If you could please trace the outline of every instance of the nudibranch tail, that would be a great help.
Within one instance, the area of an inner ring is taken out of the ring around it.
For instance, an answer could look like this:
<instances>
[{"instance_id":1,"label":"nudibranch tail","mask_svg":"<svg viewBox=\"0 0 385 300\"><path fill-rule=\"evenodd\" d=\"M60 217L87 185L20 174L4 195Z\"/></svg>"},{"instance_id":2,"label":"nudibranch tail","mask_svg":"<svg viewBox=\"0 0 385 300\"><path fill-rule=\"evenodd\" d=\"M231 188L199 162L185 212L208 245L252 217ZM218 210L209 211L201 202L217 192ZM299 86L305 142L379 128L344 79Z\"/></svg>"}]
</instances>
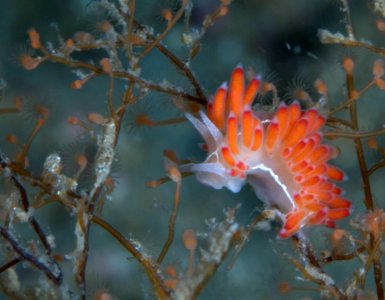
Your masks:
<instances>
[{"instance_id":1,"label":"nudibranch tail","mask_svg":"<svg viewBox=\"0 0 385 300\"><path fill-rule=\"evenodd\" d=\"M196 173L198 180L217 189L225 187L237 193L245 183L250 184L258 197L267 204L278 209L283 225L279 235L283 239L294 234L306 225L325 225L333 228L336 221L350 215L351 203L342 197L342 190L333 182L344 181L346 177L342 170L327 163L330 159L335 158L338 152L334 147L324 144L321 129L327 120L315 107L302 112L299 102L295 101L288 105L282 102L272 116L264 117L262 113L252 109L252 103L258 92L261 85L261 77L257 76L246 85L242 66L238 65L232 73L229 84L223 83L208 103L207 114L200 112L200 119L190 115L186 115L203 137L207 146L208 155L204 163L187 165L181 168Z\"/></svg>"}]
</instances>

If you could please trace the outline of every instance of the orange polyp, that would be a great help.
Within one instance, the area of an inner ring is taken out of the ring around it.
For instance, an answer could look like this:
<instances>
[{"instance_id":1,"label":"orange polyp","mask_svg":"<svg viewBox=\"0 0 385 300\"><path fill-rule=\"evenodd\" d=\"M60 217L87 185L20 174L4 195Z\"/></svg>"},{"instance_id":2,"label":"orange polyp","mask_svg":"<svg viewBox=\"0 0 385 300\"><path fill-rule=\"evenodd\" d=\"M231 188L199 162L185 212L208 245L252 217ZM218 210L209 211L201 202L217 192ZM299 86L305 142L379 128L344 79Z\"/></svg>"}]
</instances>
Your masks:
<instances>
[{"instance_id":1,"label":"orange polyp","mask_svg":"<svg viewBox=\"0 0 385 300\"><path fill-rule=\"evenodd\" d=\"M298 194L295 194L294 197L293 196L295 202L298 207L302 207L303 205L303 201L302 197Z\"/></svg>"},{"instance_id":2,"label":"orange polyp","mask_svg":"<svg viewBox=\"0 0 385 300\"><path fill-rule=\"evenodd\" d=\"M284 147L291 147L298 143L302 138L306 135L308 127L308 121L305 119L300 118L297 122L293 124L293 127L289 134L284 141Z\"/></svg>"},{"instance_id":3,"label":"orange polyp","mask_svg":"<svg viewBox=\"0 0 385 300\"><path fill-rule=\"evenodd\" d=\"M303 207L306 208L308 210L316 212L320 211L325 208L325 205L320 203L317 201L312 201L308 203Z\"/></svg>"},{"instance_id":4,"label":"orange polyp","mask_svg":"<svg viewBox=\"0 0 385 300\"><path fill-rule=\"evenodd\" d=\"M237 131L238 127L237 120L234 116L230 116L227 121L227 141L230 149L233 154L238 154L239 152L238 146L237 143Z\"/></svg>"},{"instance_id":5,"label":"orange polyp","mask_svg":"<svg viewBox=\"0 0 385 300\"><path fill-rule=\"evenodd\" d=\"M308 110L304 112L303 117L307 118L308 119L310 124L312 124L314 120L315 121L319 114L318 114L317 110L316 110L312 108L313 109L308 109Z\"/></svg>"},{"instance_id":6,"label":"orange polyp","mask_svg":"<svg viewBox=\"0 0 385 300\"><path fill-rule=\"evenodd\" d=\"M296 210L298 211L294 211L287 214L285 223L284 228L288 229L291 228L295 227L297 223L301 221L304 217L305 216L305 212L302 210Z\"/></svg>"},{"instance_id":7,"label":"orange polyp","mask_svg":"<svg viewBox=\"0 0 385 300\"><path fill-rule=\"evenodd\" d=\"M331 219L332 220L338 220L346 217L350 214L350 210L346 208L340 208L338 209L331 209L327 214L327 218Z\"/></svg>"},{"instance_id":8,"label":"orange polyp","mask_svg":"<svg viewBox=\"0 0 385 300\"><path fill-rule=\"evenodd\" d=\"M28 30L29 40L30 38L31 47L34 49L39 49L41 47L40 36L38 32L33 28L32 28Z\"/></svg>"},{"instance_id":9,"label":"orange polyp","mask_svg":"<svg viewBox=\"0 0 385 300\"><path fill-rule=\"evenodd\" d=\"M250 147L252 141L253 135L253 129L254 129L253 125L254 121L253 118L253 114L251 110L246 110L243 112L242 119L242 133L243 143L246 147Z\"/></svg>"},{"instance_id":10,"label":"orange polyp","mask_svg":"<svg viewBox=\"0 0 385 300\"><path fill-rule=\"evenodd\" d=\"M301 114L301 108L298 102L295 102L288 106L289 119L288 132L289 132L296 121L300 118Z\"/></svg>"},{"instance_id":11,"label":"orange polyp","mask_svg":"<svg viewBox=\"0 0 385 300\"><path fill-rule=\"evenodd\" d=\"M261 80L260 77L257 77L250 81L250 82L246 90L245 95L243 101L243 105L252 105L252 103L258 92L260 85Z\"/></svg>"},{"instance_id":12,"label":"orange polyp","mask_svg":"<svg viewBox=\"0 0 385 300\"><path fill-rule=\"evenodd\" d=\"M308 194L304 194L306 195L302 196L303 202L304 200L306 204L307 203L314 201L315 198L314 195Z\"/></svg>"},{"instance_id":13,"label":"orange polyp","mask_svg":"<svg viewBox=\"0 0 385 300\"><path fill-rule=\"evenodd\" d=\"M286 215L286 219L282 229L278 235L282 238L286 238L290 236L296 232L301 228L302 222L305 216L305 212L302 210L297 210L292 212L291 212Z\"/></svg>"},{"instance_id":14,"label":"orange polyp","mask_svg":"<svg viewBox=\"0 0 385 300\"><path fill-rule=\"evenodd\" d=\"M312 177L311 177L307 179L303 182L302 183L301 185L305 187L312 186L313 186L319 183L321 179L320 178L319 176L314 176Z\"/></svg>"},{"instance_id":15,"label":"orange polyp","mask_svg":"<svg viewBox=\"0 0 385 300\"><path fill-rule=\"evenodd\" d=\"M221 153L224 160L227 164L234 167L235 165L236 167L236 162L229 148L227 147L222 147L221 149Z\"/></svg>"},{"instance_id":16,"label":"orange polyp","mask_svg":"<svg viewBox=\"0 0 385 300\"><path fill-rule=\"evenodd\" d=\"M290 123L288 109L286 106L287 105L281 105L277 110L274 118L279 125L279 137L281 140L285 138L286 134L288 131L289 121Z\"/></svg>"},{"instance_id":17,"label":"orange polyp","mask_svg":"<svg viewBox=\"0 0 385 300\"><path fill-rule=\"evenodd\" d=\"M302 174L306 176L310 176L315 169L315 167L311 165L308 166L308 167L303 170Z\"/></svg>"},{"instance_id":18,"label":"orange polyp","mask_svg":"<svg viewBox=\"0 0 385 300\"><path fill-rule=\"evenodd\" d=\"M342 194L342 189L338 187L334 184L330 182L322 182L324 183L320 184L319 189L324 191L328 191L334 194L338 195Z\"/></svg>"},{"instance_id":19,"label":"orange polyp","mask_svg":"<svg viewBox=\"0 0 385 300\"><path fill-rule=\"evenodd\" d=\"M318 177L316 178L321 178L323 174L306 174L301 177L303 178L301 184L305 186L303 187L307 187L309 185L304 185L304 183L309 182L310 184L310 179L314 178ZM303 171L300 173L303 174Z\"/></svg>"},{"instance_id":20,"label":"orange polyp","mask_svg":"<svg viewBox=\"0 0 385 300\"><path fill-rule=\"evenodd\" d=\"M324 125L326 121L325 117L324 117L320 115L319 114L315 120L313 120L312 126L311 124L310 131L313 132L319 130L323 125L324 127Z\"/></svg>"},{"instance_id":21,"label":"orange polyp","mask_svg":"<svg viewBox=\"0 0 385 300\"><path fill-rule=\"evenodd\" d=\"M311 225L315 225L322 224L324 222L327 212L327 210L326 209L322 209L312 214L310 218L307 221L307 223Z\"/></svg>"},{"instance_id":22,"label":"orange polyp","mask_svg":"<svg viewBox=\"0 0 385 300\"><path fill-rule=\"evenodd\" d=\"M343 190L335 185L333 185L332 191L334 194L341 195L343 191L341 191Z\"/></svg>"},{"instance_id":23,"label":"orange polyp","mask_svg":"<svg viewBox=\"0 0 385 300\"><path fill-rule=\"evenodd\" d=\"M253 143L251 147L251 150L254 151L258 150L260 147L263 141L263 133L261 129L259 128L257 128L254 132L254 138Z\"/></svg>"},{"instance_id":24,"label":"orange polyp","mask_svg":"<svg viewBox=\"0 0 385 300\"><path fill-rule=\"evenodd\" d=\"M284 148L281 153L281 156L284 158L288 158L292 153L294 151L290 148Z\"/></svg>"},{"instance_id":25,"label":"orange polyp","mask_svg":"<svg viewBox=\"0 0 385 300\"><path fill-rule=\"evenodd\" d=\"M309 164L305 161L303 161L291 167L291 171L294 173L297 173L301 171L307 167L308 165Z\"/></svg>"},{"instance_id":26,"label":"orange polyp","mask_svg":"<svg viewBox=\"0 0 385 300\"><path fill-rule=\"evenodd\" d=\"M268 127L266 132L265 145L266 149L269 154L271 154L278 138L279 136L279 124L274 122L271 122Z\"/></svg>"},{"instance_id":27,"label":"orange polyp","mask_svg":"<svg viewBox=\"0 0 385 300\"><path fill-rule=\"evenodd\" d=\"M293 163L297 163L303 160L306 160L309 155L313 150L315 145L314 141L310 139L306 143L305 141L305 146L293 156L291 160Z\"/></svg>"},{"instance_id":28,"label":"orange polyp","mask_svg":"<svg viewBox=\"0 0 385 300\"><path fill-rule=\"evenodd\" d=\"M331 198L322 200L321 201L326 204L331 208L337 209L338 208L350 208L351 206L351 202L341 197L333 197L335 198Z\"/></svg>"},{"instance_id":29,"label":"orange polyp","mask_svg":"<svg viewBox=\"0 0 385 300\"><path fill-rule=\"evenodd\" d=\"M309 137L315 141L315 145L319 145L322 141L322 135L320 132L316 132L314 133Z\"/></svg>"},{"instance_id":30,"label":"orange polyp","mask_svg":"<svg viewBox=\"0 0 385 300\"><path fill-rule=\"evenodd\" d=\"M211 115L208 116L219 129L223 130L225 126L225 118L226 106L227 88L227 84L225 83L221 85L221 86L217 91L213 99L211 111Z\"/></svg>"},{"instance_id":31,"label":"orange polyp","mask_svg":"<svg viewBox=\"0 0 385 300\"><path fill-rule=\"evenodd\" d=\"M234 70L231 77L229 88L229 96L230 110L234 113L237 118L240 118L242 112L243 106L244 88L245 90L244 83L244 74L242 66L237 66Z\"/></svg>"},{"instance_id":32,"label":"orange polyp","mask_svg":"<svg viewBox=\"0 0 385 300\"><path fill-rule=\"evenodd\" d=\"M320 145L309 155L308 160L310 164L314 164L328 160L330 157L330 152L331 154L329 147L325 145Z\"/></svg>"},{"instance_id":33,"label":"orange polyp","mask_svg":"<svg viewBox=\"0 0 385 300\"><path fill-rule=\"evenodd\" d=\"M325 190L332 191L335 186L335 185L330 182L325 182L321 184L319 188L321 190Z\"/></svg>"},{"instance_id":34,"label":"orange polyp","mask_svg":"<svg viewBox=\"0 0 385 300\"><path fill-rule=\"evenodd\" d=\"M319 165L315 167L313 166L312 170L308 173L302 172L307 176L312 176L324 174L326 172L327 168L325 165L321 164L322 165Z\"/></svg>"},{"instance_id":35,"label":"orange polyp","mask_svg":"<svg viewBox=\"0 0 385 300\"><path fill-rule=\"evenodd\" d=\"M319 114L317 110L313 109L310 109L306 111L303 116L305 118L309 121L309 132L313 132L318 130L324 123L325 119L321 116Z\"/></svg>"},{"instance_id":36,"label":"orange polyp","mask_svg":"<svg viewBox=\"0 0 385 300\"><path fill-rule=\"evenodd\" d=\"M294 180L299 183L303 181L304 179L305 178L301 175L298 175L294 177Z\"/></svg>"},{"instance_id":37,"label":"orange polyp","mask_svg":"<svg viewBox=\"0 0 385 300\"><path fill-rule=\"evenodd\" d=\"M310 188L310 189L307 190L307 192L313 194L317 200L318 200L327 204L327 201L328 201L333 197L331 193L330 192L315 190ZM325 200L326 202L324 202Z\"/></svg>"},{"instance_id":38,"label":"orange polyp","mask_svg":"<svg viewBox=\"0 0 385 300\"><path fill-rule=\"evenodd\" d=\"M344 172L339 169L336 167L331 165L327 165L326 173L329 178L336 181L343 181L345 176Z\"/></svg>"},{"instance_id":39,"label":"orange polyp","mask_svg":"<svg viewBox=\"0 0 385 300\"><path fill-rule=\"evenodd\" d=\"M302 140L293 147L295 148L287 148L289 147L284 148L283 153L282 151L282 156L288 160L290 160L294 157L298 155L306 145L306 142Z\"/></svg>"}]
</instances>

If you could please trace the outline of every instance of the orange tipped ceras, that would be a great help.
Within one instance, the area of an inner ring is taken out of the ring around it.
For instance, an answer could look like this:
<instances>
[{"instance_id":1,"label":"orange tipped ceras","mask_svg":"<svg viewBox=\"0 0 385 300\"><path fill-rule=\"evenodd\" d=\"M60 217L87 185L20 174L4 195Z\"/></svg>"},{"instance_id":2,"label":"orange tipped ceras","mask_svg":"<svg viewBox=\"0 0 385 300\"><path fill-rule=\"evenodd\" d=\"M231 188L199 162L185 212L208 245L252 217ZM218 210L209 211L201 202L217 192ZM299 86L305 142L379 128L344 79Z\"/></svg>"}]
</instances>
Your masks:
<instances>
[{"instance_id":1,"label":"orange tipped ceras","mask_svg":"<svg viewBox=\"0 0 385 300\"><path fill-rule=\"evenodd\" d=\"M217 189L225 187L237 193L245 183L249 183L262 201L279 210L283 223L279 236L286 239L307 225L324 225L333 227L336 221L349 215L351 203L342 197L342 190L332 182L345 180L345 175L341 170L329 164L329 160L335 157L337 151L331 146L322 144L322 134L320 130L327 120L314 107L303 112L298 102L294 102L288 105L282 102L272 116L263 118L261 113L252 109L251 105L258 92L261 81L261 77L256 77L245 87L244 70L239 65L233 71L229 85L225 83L219 87L208 106L207 113L200 111L200 119L188 114L188 118L200 133L207 144L208 156L204 163L185 165L183 169L196 173L198 180Z\"/></svg>"}]
</instances>

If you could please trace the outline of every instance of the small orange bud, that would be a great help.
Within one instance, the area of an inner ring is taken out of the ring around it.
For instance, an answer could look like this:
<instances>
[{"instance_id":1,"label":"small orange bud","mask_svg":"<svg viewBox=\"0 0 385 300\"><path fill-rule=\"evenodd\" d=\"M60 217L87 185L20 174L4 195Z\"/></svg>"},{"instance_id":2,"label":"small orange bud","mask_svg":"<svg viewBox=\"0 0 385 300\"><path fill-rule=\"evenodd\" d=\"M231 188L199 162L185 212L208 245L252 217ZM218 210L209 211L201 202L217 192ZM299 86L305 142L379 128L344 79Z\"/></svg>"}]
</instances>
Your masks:
<instances>
[{"instance_id":1,"label":"small orange bud","mask_svg":"<svg viewBox=\"0 0 385 300\"><path fill-rule=\"evenodd\" d=\"M14 144L17 144L18 142L18 140L16 136L11 134L7 135L6 138L7 142Z\"/></svg>"},{"instance_id":2,"label":"small orange bud","mask_svg":"<svg viewBox=\"0 0 385 300\"><path fill-rule=\"evenodd\" d=\"M261 92L263 95L271 91L275 90L275 87L273 83L268 82L264 82L263 81L262 86Z\"/></svg>"},{"instance_id":3,"label":"small orange bud","mask_svg":"<svg viewBox=\"0 0 385 300\"><path fill-rule=\"evenodd\" d=\"M107 177L107 178L104 182L104 184L106 188L108 193L112 193L114 191L115 187L115 182L113 178L111 177Z\"/></svg>"},{"instance_id":4,"label":"small orange bud","mask_svg":"<svg viewBox=\"0 0 385 300\"><path fill-rule=\"evenodd\" d=\"M105 21L100 22L97 24L97 28L102 32L106 33L113 29L113 26L109 22L105 20Z\"/></svg>"},{"instance_id":5,"label":"small orange bud","mask_svg":"<svg viewBox=\"0 0 385 300\"><path fill-rule=\"evenodd\" d=\"M177 156L175 152L174 151L170 149L166 149L163 154L164 156L177 163L179 161Z\"/></svg>"},{"instance_id":6,"label":"small orange bud","mask_svg":"<svg viewBox=\"0 0 385 300\"><path fill-rule=\"evenodd\" d=\"M377 240L384 234L385 222L385 215L384 211L380 209L376 209L375 211L369 213L365 216L365 220L364 229L372 234L375 240Z\"/></svg>"},{"instance_id":7,"label":"small orange bud","mask_svg":"<svg viewBox=\"0 0 385 300\"><path fill-rule=\"evenodd\" d=\"M378 79L384 75L385 71L384 65L384 61L380 59L378 59L374 61L372 72L374 76L375 79Z\"/></svg>"},{"instance_id":8,"label":"small orange bud","mask_svg":"<svg viewBox=\"0 0 385 300\"><path fill-rule=\"evenodd\" d=\"M27 54L21 54L19 57L19 62L21 66L27 70L32 70L36 68L42 61L42 59L40 58L35 58Z\"/></svg>"},{"instance_id":9,"label":"small orange bud","mask_svg":"<svg viewBox=\"0 0 385 300\"><path fill-rule=\"evenodd\" d=\"M20 97L15 97L14 100L15 108L19 110L22 108L23 104L22 98Z\"/></svg>"},{"instance_id":10,"label":"small orange bud","mask_svg":"<svg viewBox=\"0 0 385 300\"><path fill-rule=\"evenodd\" d=\"M139 36L134 34L131 34L130 38L130 42L134 45L143 45L145 43L143 39Z\"/></svg>"},{"instance_id":11,"label":"small orange bud","mask_svg":"<svg viewBox=\"0 0 385 300\"><path fill-rule=\"evenodd\" d=\"M345 71L348 75L352 75L353 73L354 65L354 61L349 57L345 57L343 60L343 67Z\"/></svg>"},{"instance_id":12,"label":"small orange bud","mask_svg":"<svg viewBox=\"0 0 385 300\"><path fill-rule=\"evenodd\" d=\"M94 295L93 299L98 300L112 300L113 298L108 292L104 290L99 290L101 291L97 291Z\"/></svg>"},{"instance_id":13,"label":"small orange bud","mask_svg":"<svg viewBox=\"0 0 385 300\"><path fill-rule=\"evenodd\" d=\"M87 165L88 161L86 156L82 153L77 153L75 156L75 160L77 165L78 165L80 169L85 169Z\"/></svg>"},{"instance_id":14,"label":"small orange bud","mask_svg":"<svg viewBox=\"0 0 385 300\"><path fill-rule=\"evenodd\" d=\"M327 85L320 79L317 79L314 84L315 87L317 91L320 95L326 96L328 91Z\"/></svg>"},{"instance_id":15,"label":"small orange bud","mask_svg":"<svg viewBox=\"0 0 385 300\"><path fill-rule=\"evenodd\" d=\"M58 253L57 254L53 254L53 259L57 262L64 262L65 260L65 258L62 254Z\"/></svg>"},{"instance_id":16,"label":"small orange bud","mask_svg":"<svg viewBox=\"0 0 385 300\"><path fill-rule=\"evenodd\" d=\"M172 265L168 265L170 266L167 266L165 272L168 276L173 277L177 277L177 273L175 269Z\"/></svg>"},{"instance_id":17,"label":"small orange bud","mask_svg":"<svg viewBox=\"0 0 385 300\"><path fill-rule=\"evenodd\" d=\"M376 21L376 26L379 31L384 32L385 30L385 22L383 21L384 20L378 19Z\"/></svg>"},{"instance_id":18,"label":"small orange bud","mask_svg":"<svg viewBox=\"0 0 385 300\"><path fill-rule=\"evenodd\" d=\"M42 118L40 118L37 120L36 127L38 129L44 125L46 120Z\"/></svg>"},{"instance_id":19,"label":"small orange bud","mask_svg":"<svg viewBox=\"0 0 385 300\"><path fill-rule=\"evenodd\" d=\"M66 40L65 44L66 48L71 49L74 47L74 43L73 39L70 38Z\"/></svg>"},{"instance_id":20,"label":"small orange bud","mask_svg":"<svg viewBox=\"0 0 385 300\"><path fill-rule=\"evenodd\" d=\"M131 0L132 1L128 1L129 3L128 5L130 13L131 14L133 15L135 11L135 1Z\"/></svg>"},{"instance_id":21,"label":"small orange bud","mask_svg":"<svg viewBox=\"0 0 385 300\"><path fill-rule=\"evenodd\" d=\"M75 32L73 39L74 39L76 43L86 44L90 44L94 42L95 39L94 39L93 35L87 32L77 32L76 34Z\"/></svg>"},{"instance_id":22,"label":"small orange bud","mask_svg":"<svg viewBox=\"0 0 385 300\"><path fill-rule=\"evenodd\" d=\"M171 9L163 9L162 12L162 16L167 22L171 22L173 17Z\"/></svg>"},{"instance_id":23,"label":"small orange bud","mask_svg":"<svg viewBox=\"0 0 385 300\"><path fill-rule=\"evenodd\" d=\"M79 123L79 119L75 117L71 116L67 118L67 122L73 125L78 125Z\"/></svg>"},{"instance_id":24,"label":"small orange bud","mask_svg":"<svg viewBox=\"0 0 385 300\"><path fill-rule=\"evenodd\" d=\"M81 89L84 83L83 80L78 79L78 80L73 81L70 86L71 89Z\"/></svg>"},{"instance_id":25,"label":"small orange bud","mask_svg":"<svg viewBox=\"0 0 385 300\"><path fill-rule=\"evenodd\" d=\"M181 174L178 168L178 160L175 153L171 150L166 150L164 153L164 167L166 171L168 176L172 181L176 182L180 182L182 178Z\"/></svg>"},{"instance_id":26,"label":"small orange bud","mask_svg":"<svg viewBox=\"0 0 385 300\"><path fill-rule=\"evenodd\" d=\"M351 99L357 100L360 96L361 95L359 91L355 90L354 89L351 93Z\"/></svg>"},{"instance_id":27,"label":"small orange bud","mask_svg":"<svg viewBox=\"0 0 385 300\"><path fill-rule=\"evenodd\" d=\"M36 110L38 114L42 117L44 118L42 119L48 119L49 115L49 111L46 107L39 105L37 107L36 105Z\"/></svg>"},{"instance_id":28,"label":"small orange bud","mask_svg":"<svg viewBox=\"0 0 385 300\"><path fill-rule=\"evenodd\" d=\"M294 99L297 99L301 101L310 101L311 99L311 98L308 92L306 92L304 88L300 87L297 87L293 92Z\"/></svg>"},{"instance_id":29,"label":"small orange bud","mask_svg":"<svg viewBox=\"0 0 385 300\"><path fill-rule=\"evenodd\" d=\"M163 182L159 180L153 180L146 182L146 186L150 188L155 188L161 185Z\"/></svg>"},{"instance_id":30,"label":"small orange bud","mask_svg":"<svg viewBox=\"0 0 385 300\"><path fill-rule=\"evenodd\" d=\"M112 72L112 67L110 61L110 59L108 58L105 58L101 59L99 63L103 70L105 72L109 74L113 73Z\"/></svg>"},{"instance_id":31,"label":"small orange bud","mask_svg":"<svg viewBox=\"0 0 385 300\"><path fill-rule=\"evenodd\" d=\"M287 282L282 282L278 284L278 291L283 294L286 294L292 291L292 289L291 285Z\"/></svg>"},{"instance_id":32,"label":"small orange bud","mask_svg":"<svg viewBox=\"0 0 385 300\"><path fill-rule=\"evenodd\" d=\"M100 125L107 123L108 120L101 115L97 113L93 112L92 112L88 114L88 117L87 117L90 122Z\"/></svg>"},{"instance_id":33,"label":"small orange bud","mask_svg":"<svg viewBox=\"0 0 385 300\"><path fill-rule=\"evenodd\" d=\"M196 235L194 231L190 229L188 229L184 231L182 237L184 244L185 248L191 251L195 250L195 249L197 246L197 242Z\"/></svg>"},{"instance_id":34,"label":"small orange bud","mask_svg":"<svg viewBox=\"0 0 385 300\"><path fill-rule=\"evenodd\" d=\"M175 182L180 182L182 178L181 174L177 167L172 167L168 169L167 168L167 173L171 180Z\"/></svg>"},{"instance_id":35,"label":"small orange bud","mask_svg":"<svg viewBox=\"0 0 385 300\"><path fill-rule=\"evenodd\" d=\"M31 28L28 32L29 40L30 38L31 47L34 49L39 49L41 47L40 38L40 37L37 31L33 28Z\"/></svg>"},{"instance_id":36,"label":"small orange bud","mask_svg":"<svg viewBox=\"0 0 385 300\"><path fill-rule=\"evenodd\" d=\"M223 16L227 15L228 11L228 7L227 6L223 6L219 9L218 16L224 17Z\"/></svg>"},{"instance_id":37,"label":"small orange bud","mask_svg":"<svg viewBox=\"0 0 385 300\"><path fill-rule=\"evenodd\" d=\"M376 79L375 82L376 85L379 89L384 90L385 90L385 80L381 79Z\"/></svg>"},{"instance_id":38,"label":"small orange bud","mask_svg":"<svg viewBox=\"0 0 385 300\"><path fill-rule=\"evenodd\" d=\"M169 288L169 289L174 290L177 288L178 280L174 279L167 279L165 280L164 281L164 285Z\"/></svg>"},{"instance_id":39,"label":"small orange bud","mask_svg":"<svg viewBox=\"0 0 385 300\"><path fill-rule=\"evenodd\" d=\"M375 150L378 149L378 144L375 138L372 138L368 139L367 143L368 147Z\"/></svg>"},{"instance_id":40,"label":"small orange bud","mask_svg":"<svg viewBox=\"0 0 385 300\"><path fill-rule=\"evenodd\" d=\"M137 114L135 118L135 123L138 123L136 124L141 125L151 127L155 125L153 121L145 114Z\"/></svg>"},{"instance_id":41,"label":"small orange bud","mask_svg":"<svg viewBox=\"0 0 385 300\"><path fill-rule=\"evenodd\" d=\"M331 236L331 239L333 243L335 243L341 241L342 238L346 236L346 232L344 230L340 229L335 229L337 230L334 230Z\"/></svg>"}]
</instances>

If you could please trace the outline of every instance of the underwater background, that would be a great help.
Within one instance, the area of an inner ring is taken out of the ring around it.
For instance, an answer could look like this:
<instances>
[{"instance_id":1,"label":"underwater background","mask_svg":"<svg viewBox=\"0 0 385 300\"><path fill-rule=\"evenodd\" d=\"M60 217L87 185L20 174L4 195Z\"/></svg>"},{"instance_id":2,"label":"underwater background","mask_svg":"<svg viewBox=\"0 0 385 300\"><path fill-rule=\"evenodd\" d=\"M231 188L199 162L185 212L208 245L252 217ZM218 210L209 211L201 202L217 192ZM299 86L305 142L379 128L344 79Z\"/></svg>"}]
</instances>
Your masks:
<instances>
[{"instance_id":1,"label":"underwater background","mask_svg":"<svg viewBox=\"0 0 385 300\"><path fill-rule=\"evenodd\" d=\"M346 99L345 74L340 64L345 54L353 57L355 64L355 83L362 87L372 75L372 63L378 56L364 49L345 49L339 46L321 44L317 31L323 27L333 32L344 31L343 16L338 1L312 0L268 0L262 1L240 0L231 2L227 15L217 21L202 38L200 51L189 65L208 97L229 77L234 67L240 63L273 82L278 88L281 99L291 100L293 88L303 86L313 94L313 82L320 77L327 85L329 92L329 106L333 107ZM70 157L80 149L94 153L96 149L84 139L82 130L67 123L69 115L85 120L89 112L105 113L109 79L102 77L91 80L80 90L69 89L70 83L76 79L76 74L63 65L46 62L33 71L27 71L18 64L18 56L25 51L29 51L27 31L32 27L38 30L42 41L58 42L58 32L66 39L78 31L95 32L97 15L91 10L94 1L0 0L0 76L6 84L3 90L2 105L18 95L28 103L43 103L50 110L50 117L34 141L28 156L29 170L35 174L41 174L46 155L57 152L63 156L64 172L69 175L77 170ZM189 122L149 128L131 126L136 113L146 113L155 121L183 116L167 94L152 92L128 109L117 150L117 156L111 175L117 184L104 206L102 216L126 237L137 240L150 255L156 257L162 248L168 232L169 215L172 209L175 185L172 181L155 188L148 188L145 183L164 177L163 151L171 148L180 159L188 159L199 162L204 161L205 153L198 147L202 140L198 133ZM316 286L301 279L301 275L284 254L295 255L296 251L291 241L276 239L281 224L273 222L270 231L255 230L230 269L231 253L201 293L200 299L321 299ZM264 207L247 185L236 195L227 190L215 190L199 183L193 175L182 180L181 201L176 223L174 242L162 265L173 265L176 270L185 270L189 252L183 247L182 234L186 229L193 229L202 243L210 223L223 220L225 209L241 204L236 215L236 222L246 226ZM140 265L109 235L94 225L91 229L89 259L86 272L87 294L90 299L100 290L106 290L115 299L153 299L150 285ZM345 171L350 179L340 185L346 192L345 197L353 202L354 210L349 218L337 223L340 228L347 228L349 223L365 213L360 175L353 142L346 139L335 139L330 142L340 148L340 156L332 162ZM60 204L53 203L43 207L35 212L47 232L55 236L56 251L65 254L74 250L74 215ZM189 83L165 57L154 51L141 62L141 76L150 81L169 84L191 90ZM385 95L380 89L371 89L358 103L360 129L368 132L384 125ZM371 10L371 1L349 1L356 34L381 47L384 43L384 34L376 30L375 18ZM15 152L15 145L6 142L6 136L10 134L26 138L34 122L26 113L21 115L2 115L0 119L0 152L11 157ZM165 24L160 12L165 8L177 5L173 1L159 0L136 0L136 19L153 27L155 33L162 31ZM357 260L333 263L325 268L339 286L348 282L358 264ZM191 27L200 26L204 17L218 6L219 0L192 0ZM162 43L180 58L187 52L180 39L185 26L181 20L169 33ZM317 254L328 245L329 228L315 227L303 230L310 237ZM384 207L384 170L379 170L370 180L377 207ZM22 278L22 286L26 288L40 285L42 280L33 269L22 264L17 266ZM61 263L69 287L74 287L71 263ZM365 147L367 162L369 166L379 160L379 154ZM81 60L98 59L98 53L78 53ZM123 82L116 81L114 97L118 97L125 87ZM294 289L288 294L281 292L279 286L288 282ZM85 188L90 180L86 175L78 183ZM374 281L369 279L365 290L374 290ZM1 183L3 195L7 193L5 178ZM378 137L377 143L384 146L384 137ZM342 111L340 117L346 116L348 112ZM25 236L32 236L26 229Z\"/></svg>"}]
</instances>

